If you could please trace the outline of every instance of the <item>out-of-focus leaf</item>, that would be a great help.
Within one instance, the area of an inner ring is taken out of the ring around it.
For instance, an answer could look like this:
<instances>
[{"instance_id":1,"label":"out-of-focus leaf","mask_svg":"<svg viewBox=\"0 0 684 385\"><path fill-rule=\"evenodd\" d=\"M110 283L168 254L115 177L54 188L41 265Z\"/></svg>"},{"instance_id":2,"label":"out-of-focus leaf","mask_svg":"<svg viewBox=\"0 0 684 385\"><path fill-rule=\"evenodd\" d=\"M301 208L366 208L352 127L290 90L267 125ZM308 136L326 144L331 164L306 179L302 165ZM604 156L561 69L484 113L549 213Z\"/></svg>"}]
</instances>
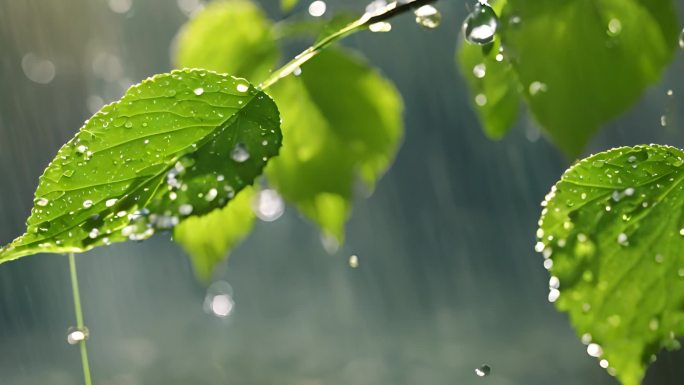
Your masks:
<instances>
[{"instance_id":1,"label":"out-of-focus leaf","mask_svg":"<svg viewBox=\"0 0 684 385\"><path fill-rule=\"evenodd\" d=\"M299 0L280 0L280 4L282 12L288 12L291 10L298 4Z\"/></svg>"},{"instance_id":2,"label":"out-of-focus leaf","mask_svg":"<svg viewBox=\"0 0 684 385\"><path fill-rule=\"evenodd\" d=\"M246 78L254 82L258 82L266 78L269 72L275 68L279 56L270 22L256 5L247 0L232 0L228 1L218 1L208 5L183 27L179 37L176 58L177 66L191 68L195 67L218 71Z\"/></svg>"},{"instance_id":3,"label":"out-of-focus leaf","mask_svg":"<svg viewBox=\"0 0 684 385\"><path fill-rule=\"evenodd\" d=\"M128 240L140 240L151 236L155 230L171 228L191 215L202 215L224 206L233 196L260 175L268 159L276 155L281 143L278 110L271 99L244 80L203 70L181 70L154 76L129 89L121 100L106 106L87 121L76 136L61 148L40 179L36 192L35 205L28 220L26 233L0 251L0 262L40 252L82 252L97 246Z\"/></svg>"},{"instance_id":4,"label":"out-of-focus leaf","mask_svg":"<svg viewBox=\"0 0 684 385\"><path fill-rule=\"evenodd\" d=\"M659 80L664 68L671 60L677 43L678 27L676 13L671 0L607 0L603 1L583 0L509 0L502 17L502 38L505 51L512 61L531 111L555 144L570 156L578 155L599 127L631 106L648 86Z\"/></svg>"},{"instance_id":5,"label":"out-of-focus leaf","mask_svg":"<svg viewBox=\"0 0 684 385\"><path fill-rule=\"evenodd\" d=\"M500 42L496 41L488 54L484 54L481 46L469 44L464 41L458 51L457 58L463 75L466 79L470 88L472 104L477 114L485 132L490 138L497 139L502 138L516 121L522 100L518 90L519 84L511 64L503 58L503 53L499 52Z\"/></svg>"},{"instance_id":6,"label":"out-of-focus leaf","mask_svg":"<svg viewBox=\"0 0 684 385\"><path fill-rule=\"evenodd\" d=\"M267 166L266 174L271 184L303 213L321 226L326 233L342 240L344 232L344 224L349 215L355 180L359 177L371 191L376 181L390 165L395 155L402 137L401 99L395 88L362 60L339 49L328 49L303 66L301 76L285 78L273 87L273 95L280 105L283 119L284 145L281 155Z\"/></svg>"},{"instance_id":7,"label":"out-of-focus leaf","mask_svg":"<svg viewBox=\"0 0 684 385\"><path fill-rule=\"evenodd\" d=\"M189 218L174 228L174 240L179 243L190 256L197 277L202 281L207 282L210 278L215 266L227 257L227 253L238 244L251 232L255 217L252 208L252 200L254 196L254 188L246 187L227 205L221 209L217 209L204 216L198 216Z\"/></svg>"},{"instance_id":8,"label":"out-of-focus leaf","mask_svg":"<svg viewBox=\"0 0 684 385\"><path fill-rule=\"evenodd\" d=\"M501 16L498 24L497 43L504 49L497 61L497 49L486 52L476 45L462 44L458 56L461 69L469 84L476 109L486 133L495 138L503 136L515 121L519 96L514 94L522 92L530 110L554 143L568 155L575 156L583 150L587 142L600 126L630 107L640 96L645 88L657 81L671 59L676 46L678 30L676 15L671 0L610 0L597 2L589 0L500 0L492 2L493 9ZM483 68L485 75L481 78L473 75Z\"/></svg>"},{"instance_id":9,"label":"out-of-focus leaf","mask_svg":"<svg viewBox=\"0 0 684 385\"><path fill-rule=\"evenodd\" d=\"M545 254L545 265L551 272L549 300L555 301L558 309L569 313L573 325L586 344L588 353L602 360L601 364L618 377L624 385L639 385L648 364L662 348L678 348L677 338L684 336L684 203L684 152L672 147L653 145L618 148L595 155L581 161L569 169L546 197L535 249Z\"/></svg>"}]
</instances>

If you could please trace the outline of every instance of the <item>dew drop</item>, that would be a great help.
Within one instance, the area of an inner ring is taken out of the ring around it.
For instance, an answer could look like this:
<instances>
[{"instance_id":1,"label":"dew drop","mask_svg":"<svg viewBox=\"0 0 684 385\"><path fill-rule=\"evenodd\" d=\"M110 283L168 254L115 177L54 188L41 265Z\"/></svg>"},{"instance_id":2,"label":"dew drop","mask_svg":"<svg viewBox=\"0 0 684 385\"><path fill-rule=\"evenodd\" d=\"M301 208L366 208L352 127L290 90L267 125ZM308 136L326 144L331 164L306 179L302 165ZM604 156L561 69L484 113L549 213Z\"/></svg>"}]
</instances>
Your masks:
<instances>
[{"instance_id":1,"label":"dew drop","mask_svg":"<svg viewBox=\"0 0 684 385\"><path fill-rule=\"evenodd\" d=\"M473 67L473 75L477 78L484 78L486 74L486 68L485 64L481 63L479 64L478 64Z\"/></svg>"},{"instance_id":2,"label":"dew drop","mask_svg":"<svg viewBox=\"0 0 684 385\"><path fill-rule=\"evenodd\" d=\"M603 351L601 346L595 343L590 343L587 347L586 352L587 350L587 354L593 357L599 357L603 355Z\"/></svg>"},{"instance_id":3,"label":"dew drop","mask_svg":"<svg viewBox=\"0 0 684 385\"><path fill-rule=\"evenodd\" d=\"M463 29L464 37L468 42L480 45L491 43L494 39L498 24L498 17L492 8L487 4L479 2L479 3L475 5L473 12L464 20Z\"/></svg>"},{"instance_id":4,"label":"dew drop","mask_svg":"<svg viewBox=\"0 0 684 385\"><path fill-rule=\"evenodd\" d=\"M245 145L241 143L239 143L235 145L235 146L231 151L230 157L236 162L241 163L246 161L249 159L250 155Z\"/></svg>"},{"instance_id":5,"label":"dew drop","mask_svg":"<svg viewBox=\"0 0 684 385\"><path fill-rule=\"evenodd\" d=\"M487 376L491 373L491 369L488 365L484 364L486 365L481 365L481 366L475 369L475 374L479 377L483 377Z\"/></svg>"},{"instance_id":6,"label":"dew drop","mask_svg":"<svg viewBox=\"0 0 684 385\"><path fill-rule=\"evenodd\" d=\"M182 215L186 216L191 214L193 210L193 206L189 204L181 204L179 207L179 213Z\"/></svg>"},{"instance_id":7,"label":"dew drop","mask_svg":"<svg viewBox=\"0 0 684 385\"><path fill-rule=\"evenodd\" d=\"M89 331L87 327L80 328L74 327L70 327L67 332L67 342L71 345L75 345L83 341L86 341L89 337Z\"/></svg>"},{"instance_id":8,"label":"dew drop","mask_svg":"<svg viewBox=\"0 0 684 385\"><path fill-rule=\"evenodd\" d=\"M432 5L424 5L419 8L414 12L416 17L415 22L424 27L432 29L436 28L440 25L442 17L441 13Z\"/></svg>"},{"instance_id":9,"label":"dew drop","mask_svg":"<svg viewBox=\"0 0 684 385\"><path fill-rule=\"evenodd\" d=\"M263 221L268 222L274 221L281 217L284 211L285 206L282 197L275 190L269 189L264 189L257 194L253 202L253 210L256 216Z\"/></svg>"},{"instance_id":10,"label":"dew drop","mask_svg":"<svg viewBox=\"0 0 684 385\"><path fill-rule=\"evenodd\" d=\"M392 27L390 23L386 22L378 22L376 23L370 24L368 27L371 32L387 32L391 31Z\"/></svg>"},{"instance_id":11,"label":"dew drop","mask_svg":"<svg viewBox=\"0 0 684 385\"><path fill-rule=\"evenodd\" d=\"M195 89L194 88L193 93L198 96L199 96L203 94L204 93L204 89L200 87Z\"/></svg>"}]
</instances>

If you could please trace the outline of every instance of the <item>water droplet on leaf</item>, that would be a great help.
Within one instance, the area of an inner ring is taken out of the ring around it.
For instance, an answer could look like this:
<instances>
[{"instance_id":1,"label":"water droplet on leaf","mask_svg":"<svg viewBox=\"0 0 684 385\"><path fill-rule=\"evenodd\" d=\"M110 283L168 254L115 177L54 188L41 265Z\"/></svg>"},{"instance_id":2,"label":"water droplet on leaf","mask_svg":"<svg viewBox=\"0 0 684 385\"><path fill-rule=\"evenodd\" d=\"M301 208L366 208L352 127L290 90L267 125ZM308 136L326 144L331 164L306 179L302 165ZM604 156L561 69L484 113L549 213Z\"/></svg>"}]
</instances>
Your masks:
<instances>
[{"instance_id":1,"label":"water droplet on leaf","mask_svg":"<svg viewBox=\"0 0 684 385\"><path fill-rule=\"evenodd\" d=\"M463 25L463 30L465 38L468 42L480 45L491 43L494 39L498 24L498 18L495 12L488 4L482 3L475 4L475 6L473 11L466 19Z\"/></svg>"},{"instance_id":2,"label":"water droplet on leaf","mask_svg":"<svg viewBox=\"0 0 684 385\"><path fill-rule=\"evenodd\" d=\"M432 5L424 5L419 8L414 12L416 17L416 23L424 27L428 28L433 29L439 26L441 22L442 16L440 12Z\"/></svg>"},{"instance_id":3,"label":"water droplet on leaf","mask_svg":"<svg viewBox=\"0 0 684 385\"><path fill-rule=\"evenodd\" d=\"M230 154L232 159L236 162L241 163L246 161L249 159L250 155L245 145L241 143L239 143L235 145Z\"/></svg>"},{"instance_id":4,"label":"water droplet on leaf","mask_svg":"<svg viewBox=\"0 0 684 385\"><path fill-rule=\"evenodd\" d=\"M379 22L369 25L368 27L371 32L387 32L391 31L392 27L390 23L386 22Z\"/></svg>"},{"instance_id":5,"label":"water droplet on leaf","mask_svg":"<svg viewBox=\"0 0 684 385\"><path fill-rule=\"evenodd\" d=\"M86 341L89 337L89 331L87 327L80 328L74 327L69 327L67 334L67 342L71 345L75 345L83 341Z\"/></svg>"}]
</instances>

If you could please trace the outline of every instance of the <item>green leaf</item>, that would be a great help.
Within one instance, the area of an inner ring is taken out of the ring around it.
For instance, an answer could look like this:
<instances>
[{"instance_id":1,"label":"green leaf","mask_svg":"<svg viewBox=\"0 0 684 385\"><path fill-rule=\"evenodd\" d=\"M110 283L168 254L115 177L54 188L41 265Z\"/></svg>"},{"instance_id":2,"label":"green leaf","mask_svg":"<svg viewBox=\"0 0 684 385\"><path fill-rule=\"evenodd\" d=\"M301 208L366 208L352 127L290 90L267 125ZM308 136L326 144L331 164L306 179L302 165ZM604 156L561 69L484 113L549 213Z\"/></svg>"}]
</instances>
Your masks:
<instances>
[{"instance_id":1,"label":"green leaf","mask_svg":"<svg viewBox=\"0 0 684 385\"><path fill-rule=\"evenodd\" d=\"M502 36L506 54L511 58L531 111L557 145L569 155L574 156L581 152L589 139L601 125L612 119L636 102L646 87L658 81L666 65L671 61L677 43L678 27L676 13L671 0L509 0L502 17Z\"/></svg>"},{"instance_id":2,"label":"green leaf","mask_svg":"<svg viewBox=\"0 0 684 385\"><path fill-rule=\"evenodd\" d=\"M283 119L284 146L279 157L268 165L266 172L269 182L281 193L286 200L293 204L304 214L323 228L324 232L341 240L344 233L344 225L350 213L355 183L358 177L371 192L376 181L386 170L393 160L401 140L403 131L401 115L402 103L400 96L391 83L383 78L364 61L339 49L329 48L303 66L301 76L284 78L273 87L272 93L280 106Z\"/></svg>"},{"instance_id":3,"label":"green leaf","mask_svg":"<svg viewBox=\"0 0 684 385\"><path fill-rule=\"evenodd\" d=\"M210 278L215 266L227 257L227 253L244 239L251 231L254 222L255 216L252 210L252 201L254 197L254 188L246 187L224 208L215 210L205 216L191 217L184 221L174 228L174 240L179 243L190 256L197 278L206 283Z\"/></svg>"},{"instance_id":4,"label":"green leaf","mask_svg":"<svg viewBox=\"0 0 684 385\"><path fill-rule=\"evenodd\" d=\"M0 262L39 252L82 252L101 245L128 240L140 240L151 236L156 229L170 228L190 215L203 215L223 206L239 191L249 184L260 174L268 159L277 154L281 141L278 110L270 98L241 79L202 70L183 70L154 76L129 89L120 101L107 105L86 122L77 135L61 148L40 179L33 210L27 222L27 232L0 251Z\"/></svg>"},{"instance_id":5,"label":"green leaf","mask_svg":"<svg viewBox=\"0 0 684 385\"><path fill-rule=\"evenodd\" d=\"M484 54L482 46L466 43L464 40L458 52L457 59L462 73L468 83L472 97L472 104L477 114L485 132L491 139L499 139L503 137L517 120L521 102L521 97L518 89L519 85L511 64L503 59L503 54L499 52L500 42L496 40L492 49L488 54Z\"/></svg>"},{"instance_id":6,"label":"green leaf","mask_svg":"<svg viewBox=\"0 0 684 385\"><path fill-rule=\"evenodd\" d=\"M556 300L557 309L569 313L572 324L585 343L589 343L588 352L605 360L604 365L626 385L639 385L647 366L662 348L672 349L679 346L676 338L684 335L684 194L684 152L672 147L651 145L618 148L583 159L566 172L544 200L536 250L544 253L546 266L552 274L549 299Z\"/></svg>"},{"instance_id":7,"label":"green leaf","mask_svg":"<svg viewBox=\"0 0 684 385\"><path fill-rule=\"evenodd\" d=\"M270 22L259 8L251 2L242 0L212 2L195 16L182 30L179 37L176 58L177 66L189 68L197 67L227 73L246 78L255 82L263 80L276 65L279 55Z\"/></svg>"},{"instance_id":8,"label":"green leaf","mask_svg":"<svg viewBox=\"0 0 684 385\"><path fill-rule=\"evenodd\" d=\"M288 12L292 10L298 3L300 1L296 0L280 0L280 4L282 12Z\"/></svg>"}]
</instances>

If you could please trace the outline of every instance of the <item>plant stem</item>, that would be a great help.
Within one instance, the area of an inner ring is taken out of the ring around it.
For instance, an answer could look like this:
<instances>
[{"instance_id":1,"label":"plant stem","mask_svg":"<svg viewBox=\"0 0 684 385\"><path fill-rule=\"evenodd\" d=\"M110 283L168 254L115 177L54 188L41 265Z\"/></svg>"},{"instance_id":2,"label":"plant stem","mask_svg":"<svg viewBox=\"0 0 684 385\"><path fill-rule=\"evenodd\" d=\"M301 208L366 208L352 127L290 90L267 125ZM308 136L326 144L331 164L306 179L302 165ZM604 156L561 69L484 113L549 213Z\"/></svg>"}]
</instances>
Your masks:
<instances>
[{"instance_id":1,"label":"plant stem","mask_svg":"<svg viewBox=\"0 0 684 385\"><path fill-rule=\"evenodd\" d=\"M68 253L70 273L72 288L76 320L78 329L82 330L85 328L82 311L76 265L74 253ZM79 341L85 385L92 385L92 381L90 371L86 345L86 340Z\"/></svg>"},{"instance_id":2,"label":"plant stem","mask_svg":"<svg viewBox=\"0 0 684 385\"><path fill-rule=\"evenodd\" d=\"M409 0L404 2L395 1L388 4L380 10L376 12L363 14L360 18L334 33L331 34L322 39L298 55L288 63L276 70L265 80L258 87L259 89L264 90L290 74L325 48L337 41L353 33L366 28L373 24L385 21L395 16L420 7L427 4L434 2L438 0Z\"/></svg>"}]
</instances>

